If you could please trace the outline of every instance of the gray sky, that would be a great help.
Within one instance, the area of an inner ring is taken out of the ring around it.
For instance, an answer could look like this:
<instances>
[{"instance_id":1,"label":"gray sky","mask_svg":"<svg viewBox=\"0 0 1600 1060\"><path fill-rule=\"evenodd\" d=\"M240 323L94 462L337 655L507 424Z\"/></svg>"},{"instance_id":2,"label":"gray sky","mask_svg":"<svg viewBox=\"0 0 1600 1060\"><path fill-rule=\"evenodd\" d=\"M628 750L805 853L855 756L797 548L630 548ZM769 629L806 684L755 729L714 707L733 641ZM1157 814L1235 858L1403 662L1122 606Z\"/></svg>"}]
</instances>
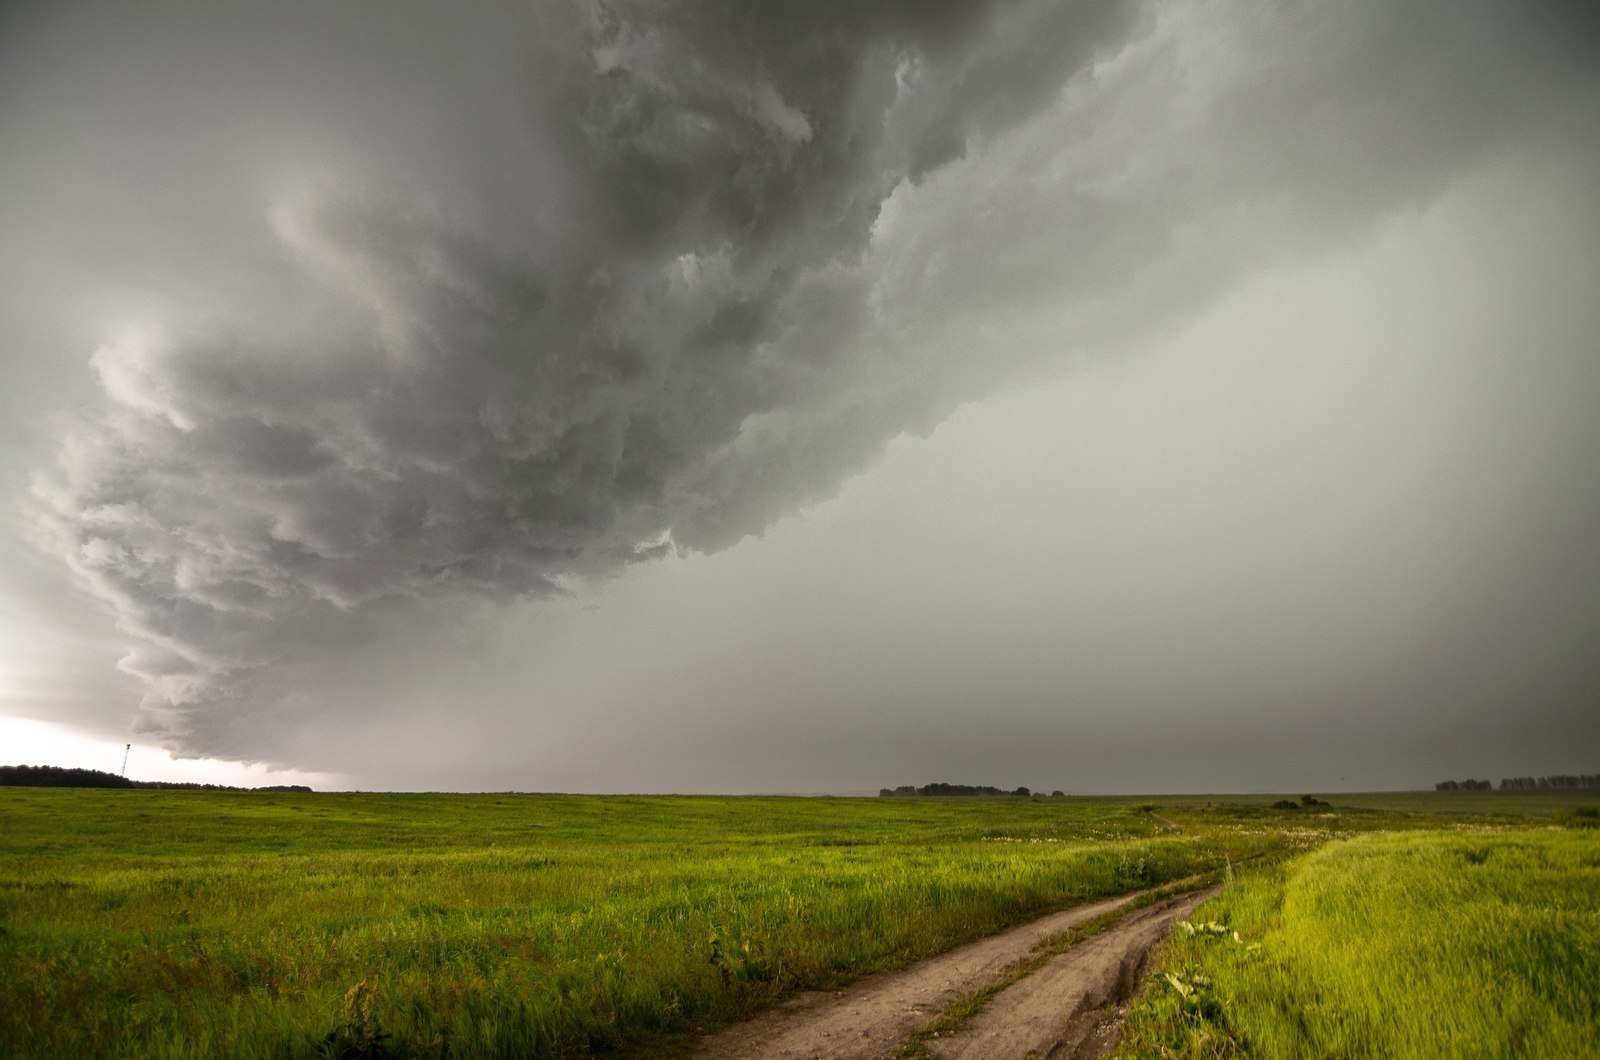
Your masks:
<instances>
[{"instance_id":1,"label":"gray sky","mask_svg":"<svg viewBox=\"0 0 1600 1060\"><path fill-rule=\"evenodd\" d=\"M0 11L0 484L8 493L0 587L0 759L97 765L131 739L142 775L195 776L164 752L246 774L370 788L844 792L939 780L1090 792L1411 787L1450 777L1593 771L1600 754L1600 284L1600 18L1583 2L939 2L137 5L52 1Z\"/></svg>"}]
</instances>

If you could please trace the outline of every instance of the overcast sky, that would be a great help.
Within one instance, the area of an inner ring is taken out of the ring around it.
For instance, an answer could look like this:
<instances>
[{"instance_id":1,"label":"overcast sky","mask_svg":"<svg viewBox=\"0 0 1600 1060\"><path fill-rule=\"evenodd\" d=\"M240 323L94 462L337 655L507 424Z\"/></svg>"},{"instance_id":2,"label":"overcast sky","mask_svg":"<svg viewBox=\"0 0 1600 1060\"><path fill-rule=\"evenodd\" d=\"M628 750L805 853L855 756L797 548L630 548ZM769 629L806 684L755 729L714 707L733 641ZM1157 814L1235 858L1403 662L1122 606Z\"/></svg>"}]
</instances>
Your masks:
<instances>
[{"instance_id":1,"label":"overcast sky","mask_svg":"<svg viewBox=\"0 0 1600 1060\"><path fill-rule=\"evenodd\" d=\"M1518 0L995 0L245 4L40 1L0 6L0 643L0 760L114 768L131 741L130 776L407 789L845 793L934 780L1098 792L1366 789L1600 769L1600 14L1592 3Z\"/></svg>"}]
</instances>

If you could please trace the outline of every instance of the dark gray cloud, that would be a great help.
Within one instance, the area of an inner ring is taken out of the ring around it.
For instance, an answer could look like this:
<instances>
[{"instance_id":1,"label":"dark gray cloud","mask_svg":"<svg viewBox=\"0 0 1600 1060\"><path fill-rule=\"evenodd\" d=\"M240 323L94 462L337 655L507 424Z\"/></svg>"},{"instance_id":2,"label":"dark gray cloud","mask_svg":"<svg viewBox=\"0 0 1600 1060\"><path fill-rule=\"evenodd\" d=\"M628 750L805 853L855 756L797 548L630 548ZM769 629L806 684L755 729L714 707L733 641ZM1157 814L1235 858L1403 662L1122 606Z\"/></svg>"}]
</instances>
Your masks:
<instances>
[{"instance_id":1,"label":"dark gray cloud","mask_svg":"<svg viewBox=\"0 0 1600 1060\"><path fill-rule=\"evenodd\" d=\"M66 134L49 139L60 158L114 165L129 201L93 206L142 278L132 325L109 333L91 361L100 385L35 486L44 542L112 612L133 646L121 666L144 681L148 725L186 751L240 755L279 721L337 706L316 677L343 649L436 609L420 600L543 598L674 550L717 551L834 491L901 433L928 431L962 404L1090 356L1123 350L1173 328L1255 271L1357 238L1398 209L1423 203L1530 128L1595 104L1595 32L1584 5L1234 3L595 3L436 13L421 5L274 5L235 14L173 4L96 23L89 8L34 13L14 41L78 40L102 70L89 99L46 98ZM131 43L118 59L108 37L120 19Z\"/></svg>"}]
</instances>

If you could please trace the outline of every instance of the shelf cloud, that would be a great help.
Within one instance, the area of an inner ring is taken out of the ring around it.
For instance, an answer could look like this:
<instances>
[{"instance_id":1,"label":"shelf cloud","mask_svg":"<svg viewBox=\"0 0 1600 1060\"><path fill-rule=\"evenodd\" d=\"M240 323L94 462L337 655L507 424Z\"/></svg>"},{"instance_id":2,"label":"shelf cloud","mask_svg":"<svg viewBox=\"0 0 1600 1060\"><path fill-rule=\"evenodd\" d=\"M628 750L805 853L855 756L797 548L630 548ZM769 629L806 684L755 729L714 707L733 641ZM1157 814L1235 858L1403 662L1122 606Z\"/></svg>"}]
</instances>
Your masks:
<instances>
[{"instance_id":1,"label":"shelf cloud","mask_svg":"<svg viewBox=\"0 0 1600 1060\"><path fill-rule=\"evenodd\" d=\"M1182 325L1255 274L1365 239L1389 216L1425 204L1507 143L1596 99L1595 15L1579 4L1045 0L726 3L596 1L440 11L425 5L292 5L247 15L159 8L180 31L133 43L149 128L124 148L154 218L187 218L167 230L112 233L140 275L139 307L88 358L99 388L64 428L56 457L33 478L36 537L114 617L129 646L119 666L142 682L144 727L183 753L240 756L275 717L342 708L316 686L317 667L380 625L434 620L424 601L550 599L671 554L717 552L834 493L902 434L926 434L967 402L1146 344ZM124 74L108 44L98 82L105 89Z\"/></svg>"}]
</instances>

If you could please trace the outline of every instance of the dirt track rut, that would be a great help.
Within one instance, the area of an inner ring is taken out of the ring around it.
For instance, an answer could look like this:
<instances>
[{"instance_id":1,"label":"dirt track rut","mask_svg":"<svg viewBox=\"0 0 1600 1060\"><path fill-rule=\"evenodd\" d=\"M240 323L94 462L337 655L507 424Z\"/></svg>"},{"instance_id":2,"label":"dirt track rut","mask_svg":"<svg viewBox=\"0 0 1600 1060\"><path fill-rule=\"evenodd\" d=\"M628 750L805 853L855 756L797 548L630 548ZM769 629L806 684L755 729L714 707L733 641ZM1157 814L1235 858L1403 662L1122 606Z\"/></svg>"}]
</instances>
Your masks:
<instances>
[{"instance_id":1,"label":"dirt track rut","mask_svg":"<svg viewBox=\"0 0 1600 1060\"><path fill-rule=\"evenodd\" d=\"M911 1035L936 1019L951 1002L993 983L1025 959L1040 941L1130 903L1131 895L1076 906L932 958L904 970L869 977L838 991L804 993L769 1011L703 1039L690 1055L705 1060L814 1060L875 1060L893 1055ZM1029 1055L1072 1056L1095 1054L1058 1050L1072 1034L1091 1042L1101 1021L1084 1017L1095 1009L1128 995L1150 946L1163 937L1170 924L1214 892L1176 897L1134 912L1113 927L1076 945L996 996L960 1035L927 1043L939 1057L981 1057L996 1060Z\"/></svg>"},{"instance_id":2,"label":"dirt track rut","mask_svg":"<svg viewBox=\"0 0 1600 1060\"><path fill-rule=\"evenodd\" d=\"M1174 898L1134 912L1107 931L1088 938L1052 959L1043 967L997 994L957 1035L929 1042L929 1051L942 1060L1003 1060L1014 1057L1071 1058L1099 1057L1114 1041L1115 1005L1133 995L1151 947L1164 938L1175 920L1187 916L1215 890Z\"/></svg>"}]
</instances>

